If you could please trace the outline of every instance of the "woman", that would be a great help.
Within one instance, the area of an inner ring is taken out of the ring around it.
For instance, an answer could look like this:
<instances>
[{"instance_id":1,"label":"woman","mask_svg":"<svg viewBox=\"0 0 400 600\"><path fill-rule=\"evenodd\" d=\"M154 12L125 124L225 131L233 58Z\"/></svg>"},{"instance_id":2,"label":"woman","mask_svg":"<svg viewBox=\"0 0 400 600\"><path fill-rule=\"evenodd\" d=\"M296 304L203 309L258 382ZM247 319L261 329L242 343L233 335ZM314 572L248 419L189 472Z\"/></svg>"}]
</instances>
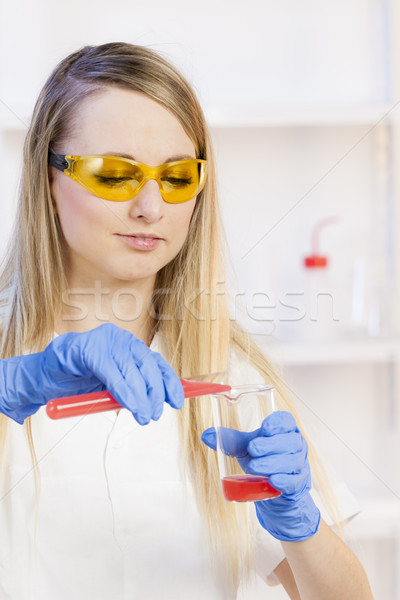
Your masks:
<instances>
[{"instance_id":1,"label":"woman","mask_svg":"<svg viewBox=\"0 0 400 600\"><path fill-rule=\"evenodd\" d=\"M227 301L211 145L202 111L189 85L169 63L148 49L124 43L85 47L60 62L45 84L37 102L26 139L18 215L1 276L2 343L0 364L3 474L0 590L3 598L121 598L146 597L235 598L239 584L252 569L283 584L290 598L372 598L364 571L353 554L326 524L310 493L311 483L306 441L296 425L294 408L270 365L241 328L230 320ZM246 447L250 470L267 475L282 494L279 498L256 503L256 511L222 500L215 453L209 401L186 401L178 377L228 370L232 383L267 381L277 386L281 411L268 416L258 437ZM52 398L106 389L123 405L123 411L50 422L41 406ZM315 454L312 468L319 469Z\"/></svg>"}]
</instances>

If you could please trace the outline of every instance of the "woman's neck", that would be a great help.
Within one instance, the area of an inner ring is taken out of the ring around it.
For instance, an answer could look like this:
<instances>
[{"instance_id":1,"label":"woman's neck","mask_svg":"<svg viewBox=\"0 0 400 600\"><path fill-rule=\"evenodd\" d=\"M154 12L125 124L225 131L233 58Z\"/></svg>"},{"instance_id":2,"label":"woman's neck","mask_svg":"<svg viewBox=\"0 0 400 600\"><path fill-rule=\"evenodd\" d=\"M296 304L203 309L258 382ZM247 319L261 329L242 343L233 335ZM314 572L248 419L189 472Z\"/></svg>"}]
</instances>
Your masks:
<instances>
[{"instance_id":1,"label":"woman's neck","mask_svg":"<svg viewBox=\"0 0 400 600\"><path fill-rule=\"evenodd\" d=\"M153 289L143 285L141 289L132 287L126 284L112 289L110 285L104 285L100 280L96 280L92 286L87 285L82 287L73 283L64 292L62 298L62 309L55 322L55 331L59 334L70 332L84 332L92 329L104 323L112 323L132 333L148 345L150 345L156 327L156 320L152 315L152 293Z\"/></svg>"},{"instance_id":2,"label":"woman's neck","mask_svg":"<svg viewBox=\"0 0 400 600\"><path fill-rule=\"evenodd\" d=\"M130 332L149 346L154 336L156 325L156 320L148 318L148 322L144 323L121 321L112 317L101 321L96 319L91 316L79 321L71 320L67 315L62 315L56 319L55 328L56 333L61 335L61 334L69 332L84 332L95 328L105 323L112 323Z\"/></svg>"}]
</instances>

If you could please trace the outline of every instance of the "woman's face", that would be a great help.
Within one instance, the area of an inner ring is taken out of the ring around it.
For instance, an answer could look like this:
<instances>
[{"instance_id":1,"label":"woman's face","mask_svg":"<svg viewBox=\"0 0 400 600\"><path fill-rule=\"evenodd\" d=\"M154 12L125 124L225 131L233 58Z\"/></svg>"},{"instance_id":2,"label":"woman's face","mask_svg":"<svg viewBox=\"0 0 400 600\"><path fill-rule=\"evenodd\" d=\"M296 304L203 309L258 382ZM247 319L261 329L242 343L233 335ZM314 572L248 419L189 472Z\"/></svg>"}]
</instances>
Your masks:
<instances>
[{"instance_id":1,"label":"woman's face","mask_svg":"<svg viewBox=\"0 0 400 600\"><path fill-rule=\"evenodd\" d=\"M149 180L136 196L130 200L121 202L108 201L94 195L68 176L50 166L52 175L51 188L53 201L68 247L68 274L74 282L83 284L96 279L110 283L114 280L153 284L157 272L177 255L185 240L196 199L180 204L168 204L162 198L156 180ZM77 115L77 132L58 151L63 154L77 155L108 154L122 154L137 161L153 166L181 158L196 158L195 147L177 119L161 105L140 93L108 87L101 95L89 99L82 104ZM127 239L123 235L134 236Z\"/></svg>"}]
</instances>

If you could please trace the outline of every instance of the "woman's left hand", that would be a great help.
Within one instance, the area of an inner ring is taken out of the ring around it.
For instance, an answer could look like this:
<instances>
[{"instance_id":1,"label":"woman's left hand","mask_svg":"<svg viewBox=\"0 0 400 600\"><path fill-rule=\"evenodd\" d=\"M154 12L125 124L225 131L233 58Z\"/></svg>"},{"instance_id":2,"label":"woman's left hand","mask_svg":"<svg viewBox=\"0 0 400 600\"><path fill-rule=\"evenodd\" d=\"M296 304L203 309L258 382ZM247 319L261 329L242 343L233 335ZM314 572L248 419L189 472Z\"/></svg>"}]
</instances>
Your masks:
<instances>
[{"instance_id":1,"label":"woman's left hand","mask_svg":"<svg viewBox=\"0 0 400 600\"><path fill-rule=\"evenodd\" d=\"M270 484L283 494L279 497L255 502L257 517L263 527L276 538L283 541L302 541L316 534L320 520L320 513L310 495L311 479L310 468L307 456L308 450L306 441L299 430L293 416L287 411L276 411L266 418L258 430L251 432L242 432L231 429L224 430L223 435L229 436L229 455L236 457L243 470L247 473L268 476ZM203 432L202 441L210 447L216 450L216 433L214 427Z\"/></svg>"}]
</instances>

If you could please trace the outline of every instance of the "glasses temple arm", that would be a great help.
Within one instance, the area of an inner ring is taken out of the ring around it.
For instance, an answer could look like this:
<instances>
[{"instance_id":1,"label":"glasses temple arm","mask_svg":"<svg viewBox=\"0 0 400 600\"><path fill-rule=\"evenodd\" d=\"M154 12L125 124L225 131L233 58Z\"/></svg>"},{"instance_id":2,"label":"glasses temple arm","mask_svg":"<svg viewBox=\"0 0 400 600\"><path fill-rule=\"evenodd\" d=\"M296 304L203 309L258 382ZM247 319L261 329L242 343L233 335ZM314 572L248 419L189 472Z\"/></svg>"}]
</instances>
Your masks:
<instances>
[{"instance_id":1,"label":"glasses temple arm","mask_svg":"<svg viewBox=\"0 0 400 600\"><path fill-rule=\"evenodd\" d=\"M52 166L61 171L64 171L67 167L68 169L69 164L65 157L65 155L57 155L49 151L48 158L48 163Z\"/></svg>"}]
</instances>

